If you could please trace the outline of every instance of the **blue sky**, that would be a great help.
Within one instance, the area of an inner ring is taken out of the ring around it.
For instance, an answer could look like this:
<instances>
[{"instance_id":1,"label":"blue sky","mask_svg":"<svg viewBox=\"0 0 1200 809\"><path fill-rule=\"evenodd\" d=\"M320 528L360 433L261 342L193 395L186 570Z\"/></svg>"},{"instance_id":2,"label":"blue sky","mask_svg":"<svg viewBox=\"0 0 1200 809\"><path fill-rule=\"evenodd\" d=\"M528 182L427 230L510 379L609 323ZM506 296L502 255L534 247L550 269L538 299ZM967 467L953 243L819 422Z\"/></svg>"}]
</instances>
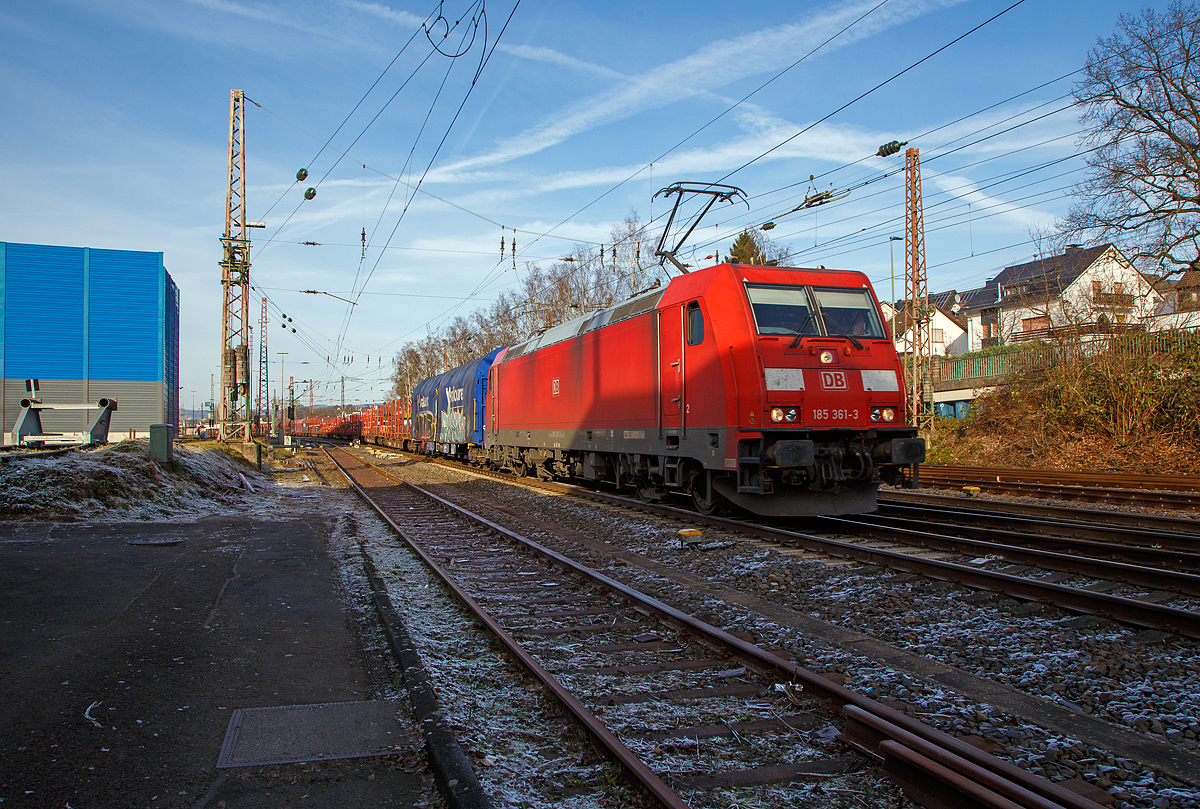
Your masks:
<instances>
[{"instance_id":1,"label":"blue sky","mask_svg":"<svg viewBox=\"0 0 1200 809\"><path fill-rule=\"evenodd\" d=\"M811 124L1011 5L1013 0L910 0L773 3L584 3L486 0L486 32L455 20L480 11L478 2L182 0L45 0L0 6L0 100L6 112L0 131L0 240L159 251L182 293L181 405L205 401L218 359L221 299L219 287L230 88L241 88L252 101L246 116L248 217L268 223L254 234L252 280L271 300L272 388L279 390L278 351L287 351L285 374L316 381L316 402L336 402L345 375L347 402L378 401L389 387L390 359L400 344L488 302L532 263L550 264L578 241L600 243L633 210L645 221L666 211L652 193L676 180L713 182L805 129L809 130L724 181L745 189L751 205L714 210L694 240L696 261L728 246L740 228L776 220L771 236L798 251L795 265L864 269L883 300L890 297L889 235L903 235L903 184L903 157L871 157L886 140L908 140L921 149L930 290L969 289L1034 253L1030 229L1050 226L1070 205L1064 193L1078 174L1079 123L1066 101L1074 76L1036 88L1080 68L1097 37L1111 35L1119 13L1167 4L1030 0L812 129ZM855 188L847 198L814 210L780 217L808 192L810 174L816 190ZM518 230L518 268L499 263L500 225ZM837 37L730 112L730 106L837 33ZM435 52L420 26L439 12L447 20L430 25L443 51L464 50L456 59ZM337 135L338 126L402 48L400 56ZM336 298L298 293L313 288L359 301L353 312ZM279 312L290 315L297 334L279 328ZM485 46L492 54L471 88ZM312 174L302 185L293 181L301 166ZM314 201L301 199L310 184L319 187ZM365 227L370 243L363 261L360 236Z\"/></svg>"}]
</instances>

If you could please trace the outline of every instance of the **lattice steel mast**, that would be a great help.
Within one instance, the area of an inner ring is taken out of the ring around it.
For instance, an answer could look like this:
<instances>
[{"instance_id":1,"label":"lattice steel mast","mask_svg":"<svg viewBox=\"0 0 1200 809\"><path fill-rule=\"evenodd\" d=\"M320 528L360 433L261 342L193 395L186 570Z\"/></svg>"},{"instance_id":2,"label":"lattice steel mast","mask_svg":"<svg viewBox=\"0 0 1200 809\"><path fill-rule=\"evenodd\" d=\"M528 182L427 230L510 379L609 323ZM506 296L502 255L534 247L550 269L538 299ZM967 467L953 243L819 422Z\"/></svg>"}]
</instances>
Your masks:
<instances>
[{"instance_id":1,"label":"lattice steel mast","mask_svg":"<svg viewBox=\"0 0 1200 809\"><path fill-rule=\"evenodd\" d=\"M252 440L250 406L248 347L249 343L249 241L247 234L245 188L244 91L231 89L228 173L225 232L221 239L223 249L222 270L222 290L223 294L220 397L218 401L219 436L221 441Z\"/></svg>"},{"instance_id":2,"label":"lattice steel mast","mask_svg":"<svg viewBox=\"0 0 1200 809\"><path fill-rule=\"evenodd\" d=\"M919 151L916 147L905 151L906 163L906 265L905 298L909 304L910 318L909 358L910 416L913 424L927 429L932 427L932 404L927 405L925 399L926 388L931 388L932 335L931 331L932 315L928 296Z\"/></svg>"},{"instance_id":3,"label":"lattice steel mast","mask_svg":"<svg viewBox=\"0 0 1200 809\"><path fill-rule=\"evenodd\" d=\"M258 385L256 393L255 416L255 422L261 434L263 419L270 423L269 402L269 362L267 329L269 322L267 307L267 300L263 296L260 319L260 351Z\"/></svg>"},{"instance_id":4,"label":"lattice steel mast","mask_svg":"<svg viewBox=\"0 0 1200 809\"><path fill-rule=\"evenodd\" d=\"M221 262L223 302L222 315L221 380L218 413L221 441L250 440L248 344L249 309L249 240L247 236L245 194L244 97L242 90L231 90L226 214L225 231L222 237L223 257Z\"/></svg>"}]
</instances>

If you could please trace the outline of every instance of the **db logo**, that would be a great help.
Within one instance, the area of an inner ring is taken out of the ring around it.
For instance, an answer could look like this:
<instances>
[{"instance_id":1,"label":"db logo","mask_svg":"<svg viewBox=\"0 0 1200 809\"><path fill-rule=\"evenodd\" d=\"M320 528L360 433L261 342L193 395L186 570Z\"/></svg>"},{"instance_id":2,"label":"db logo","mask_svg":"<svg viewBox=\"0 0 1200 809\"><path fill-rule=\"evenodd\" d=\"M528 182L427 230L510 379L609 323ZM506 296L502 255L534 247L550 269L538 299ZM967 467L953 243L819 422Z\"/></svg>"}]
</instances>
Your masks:
<instances>
[{"instance_id":1,"label":"db logo","mask_svg":"<svg viewBox=\"0 0 1200 809\"><path fill-rule=\"evenodd\" d=\"M557 397L560 393L560 378L552 378L552 395Z\"/></svg>"},{"instance_id":2,"label":"db logo","mask_svg":"<svg viewBox=\"0 0 1200 809\"><path fill-rule=\"evenodd\" d=\"M822 371L820 374L821 384L824 389L829 390L843 390L847 389L847 385L845 373L841 371Z\"/></svg>"}]
</instances>

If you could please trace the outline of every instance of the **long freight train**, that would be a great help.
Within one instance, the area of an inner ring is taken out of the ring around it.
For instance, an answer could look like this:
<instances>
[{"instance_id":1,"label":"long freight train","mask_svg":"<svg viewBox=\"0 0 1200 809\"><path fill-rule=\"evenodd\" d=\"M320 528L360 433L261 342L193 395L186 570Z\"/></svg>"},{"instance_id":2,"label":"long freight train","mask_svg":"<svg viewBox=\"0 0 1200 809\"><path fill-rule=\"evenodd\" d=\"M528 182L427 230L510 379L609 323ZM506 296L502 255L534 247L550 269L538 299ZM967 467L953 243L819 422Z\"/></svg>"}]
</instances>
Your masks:
<instances>
[{"instance_id":1,"label":"long freight train","mask_svg":"<svg viewBox=\"0 0 1200 809\"><path fill-rule=\"evenodd\" d=\"M867 277L858 272L722 264L680 276L611 308L585 315L418 384L410 401L393 401L352 418L297 425L303 433L361 437L364 441L453 456L517 474L604 481L653 501L686 494L703 513L734 505L756 514L776 516L859 513L875 510L879 481L897 484L914 480L926 446L906 417L900 364Z\"/></svg>"}]
</instances>

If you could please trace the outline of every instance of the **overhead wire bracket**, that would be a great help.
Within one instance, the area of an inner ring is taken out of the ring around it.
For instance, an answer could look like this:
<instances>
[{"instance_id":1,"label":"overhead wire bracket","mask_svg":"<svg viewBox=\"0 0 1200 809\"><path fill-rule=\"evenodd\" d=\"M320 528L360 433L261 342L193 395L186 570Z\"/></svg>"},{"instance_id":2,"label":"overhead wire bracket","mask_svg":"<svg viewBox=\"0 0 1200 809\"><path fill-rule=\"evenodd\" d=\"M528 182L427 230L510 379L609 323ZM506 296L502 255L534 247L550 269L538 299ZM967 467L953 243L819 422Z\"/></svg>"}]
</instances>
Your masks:
<instances>
[{"instance_id":1,"label":"overhead wire bracket","mask_svg":"<svg viewBox=\"0 0 1200 809\"><path fill-rule=\"evenodd\" d=\"M669 259L681 273L688 273L688 266L680 262L677 257L678 252L706 214L718 202L729 202L737 197L750 208L743 190L735 186L710 183L678 182L658 191L653 198L676 196L674 206L664 229L655 253L656 257L660 258L660 265ZM674 241L674 246L668 250L664 249L673 224L683 200L692 195L705 195L709 197L708 201L694 218L689 228Z\"/></svg>"}]
</instances>

